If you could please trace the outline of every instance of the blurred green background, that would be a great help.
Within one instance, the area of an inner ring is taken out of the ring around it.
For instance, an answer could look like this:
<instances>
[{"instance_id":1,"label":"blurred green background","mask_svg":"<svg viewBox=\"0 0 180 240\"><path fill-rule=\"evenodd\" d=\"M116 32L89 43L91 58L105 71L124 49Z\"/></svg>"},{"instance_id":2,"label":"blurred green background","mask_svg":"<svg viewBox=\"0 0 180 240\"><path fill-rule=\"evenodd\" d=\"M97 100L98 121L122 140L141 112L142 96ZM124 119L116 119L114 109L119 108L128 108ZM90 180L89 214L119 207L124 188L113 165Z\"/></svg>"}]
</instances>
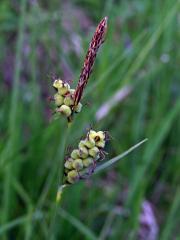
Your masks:
<instances>
[{"instance_id":1,"label":"blurred green background","mask_svg":"<svg viewBox=\"0 0 180 240\"><path fill-rule=\"evenodd\" d=\"M1 0L0 5L0 167L0 239L102 239L138 239L143 240L168 239L180 239L178 226L180 222L180 115L179 44L180 36L178 31L180 27L179 17L180 1L174 0L155 1L141 0L110 0L106 1L86 0L61 1L57 0L48 1L36 0ZM67 146L76 147L80 138L89 126L99 130L108 130L112 137L107 147L107 160L118 155L146 137L148 141L125 158L102 173L93 176L87 181L83 181L64 190L61 204L55 209L56 217L54 213L54 204L58 183L58 174L62 172L61 165L65 141ZM98 53L93 72L86 88L83 100L84 105L83 110L75 119L68 135L66 121L62 117L55 120L52 116L53 106L46 98L53 95L52 76L57 76L65 80L72 80L72 86L76 86L87 48L96 26L104 16L109 16L107 37L105 42Z\"/></svg>"}]
</instances>

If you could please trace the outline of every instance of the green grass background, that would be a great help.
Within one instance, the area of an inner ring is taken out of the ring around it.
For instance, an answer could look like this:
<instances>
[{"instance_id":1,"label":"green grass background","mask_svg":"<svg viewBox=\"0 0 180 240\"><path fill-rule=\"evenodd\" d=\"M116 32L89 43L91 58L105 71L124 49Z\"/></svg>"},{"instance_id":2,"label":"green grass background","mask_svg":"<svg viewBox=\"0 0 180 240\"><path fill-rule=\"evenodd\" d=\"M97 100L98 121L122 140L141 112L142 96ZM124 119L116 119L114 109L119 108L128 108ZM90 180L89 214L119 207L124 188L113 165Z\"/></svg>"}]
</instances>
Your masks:
<instances>
[{"instance_id":1,"label":"green grass background","mask_svg":"<svg viewBox=\"0 0 180 240\"><path fill-rule=\"evenodd\" d=\"M159 230L157 239L179 239L180 209L180 96L179 65L180 61L179 42L180 38L179 30L180 26L179 19L180 1L175 0L153 1L144 0L124 1L117 0L99 1L92 0L56 1L33 1L23 0L19 1L1 0L0 5L0 122L0 239L124 239L138 239L139 219L142 204L145 199L152 203ZM56 209L56 214L54 218L54 202L59 181L58 177L62 172L61 166L65 145L76 147L80 138L91 124L96 129L108 130L113 137L107 147L108 155L107 159L117 156L144 138L149 138L147 142L125 158L103 172L93 176L88 183L84 181L65 189L61 204ZM82 113L77 115L69 132L67 132L66 121L62 118L54 120L50 117L50 106L46 99L48 95L53 95L51 73L63 78L66 66L70 68L74 86L76 85L87 47L97 24L105 16L109 16L107 38L97 57L93 72L84 94L83 103L91 103L83 107ZM102 104L112 98L114 94L125 86L132 86L132 91L129 96L113 107L106 117L100 121L96 121L96 113ZM79 55L75 54L73 47L74 34L80 37L83 50ZM90 22L87 28L81 26L85 15ZM64 28L63 21L70 21L71 29ZM62 39L64 39L68 48L63 48ZM116 208L121 208L123 213L117 213Z\"/></svg>"}]
</instances>

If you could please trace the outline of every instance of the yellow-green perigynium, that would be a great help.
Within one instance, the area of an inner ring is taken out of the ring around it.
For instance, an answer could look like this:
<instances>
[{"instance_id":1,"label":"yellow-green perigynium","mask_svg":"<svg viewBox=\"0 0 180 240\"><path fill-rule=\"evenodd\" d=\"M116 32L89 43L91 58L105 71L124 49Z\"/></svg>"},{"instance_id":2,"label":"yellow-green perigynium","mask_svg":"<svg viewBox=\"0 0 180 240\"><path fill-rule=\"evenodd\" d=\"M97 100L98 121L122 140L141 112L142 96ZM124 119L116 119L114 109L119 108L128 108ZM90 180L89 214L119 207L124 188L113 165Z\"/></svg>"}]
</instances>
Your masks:
<instances>
[{"instance_id":1,"label":"yellow-green perigynium","mask_svg":"<svg viewBox=\"0 0 180 240\"><path fill-rule=\"evenodd\" d=\"M74 97L75 89L71 89L69 84L65 82L60 79L56 79L53 84L53 86L56 91L56 92L54 95L54 102L56 107L55 111L58 113L60 113L65 116L66 116L69 122L70 120L71 122L73 113L77 113L81 112L82 106L83 105L79 102L75 107L74 102Z\"/></svg>"},{"instance_id":2,"label":"yellow-green perigynium","mask_svg":"<svg viewBox=\"0 0 180 240\"><path fill-rule=\"evenodd\" d=\"M79 142L78 148L73 150L70 155L65 161L64 166L64 181L66 184L70 184L74 183L80 179L86 174L90 172L93 172L96 166L97 161L101 159L102 157L103 152L107 139L107 133L103 131L99 131L89 130L85 138Z\"/></svg>"}]
</instances>

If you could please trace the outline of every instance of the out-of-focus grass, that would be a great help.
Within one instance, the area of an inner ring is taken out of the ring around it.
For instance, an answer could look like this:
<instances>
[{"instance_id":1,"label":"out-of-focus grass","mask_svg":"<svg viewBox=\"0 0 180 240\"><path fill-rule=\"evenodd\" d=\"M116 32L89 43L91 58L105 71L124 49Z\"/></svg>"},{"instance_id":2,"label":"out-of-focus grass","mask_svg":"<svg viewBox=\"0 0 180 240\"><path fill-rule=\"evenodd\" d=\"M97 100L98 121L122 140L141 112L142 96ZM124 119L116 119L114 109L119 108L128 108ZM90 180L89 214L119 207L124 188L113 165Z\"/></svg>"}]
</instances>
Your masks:
<instances>
[{"instance_id":1,"label":"out-of-focus grass","mask_svg":"<svg viewBox=\"0 0 180 240\"><path fill-rule=\"evenodd\" d=\"M2 68L0 75L0 181L1 196L0 201L0 236L4 239L48 239L50 221L52 215L63 153L66 132L63 119L48 121L47 105L46 96L52 94L50 74L54 73L60 76L73 77L75 86L78 78L85 52L74 53L73 48L74 33L81 39L82 47L86 49L95 27L83 31L77 15L82 19L87 15L94 27L104 15L109 15L109 27L106 41L98 54L93 73L88 84L83 102L90 102L91 106L84 106L83 111L75 119L67 140L70 145L76 145L86 128L91 124L98 129L108 130L113 137L107 149L109 153L108 158L115 157L145 137L149 139L147 143L128 157L106 172L95 176L88 183L82 182L66 189L64 193L61 208L53 225L52 239L99 239L135 239L140 228L139 220L142 204L146 199L153 205L159 232L157 238L170 239L178 235L178 227L180 206L178 185L179 181L180 153L180 124L178 124L180 108L180 101L179 97L180 85L178 73L178 30L179 26L178 15L180 1L170 0L152 2L148 1L82 1L70 1L66 4L61 4L57 1L47 3L23 0L15 5L8 1L2 0L0 4L0 48L1 52L0 61ZM128 84L133 87L133 91L125 100L114 107L105 118L98 122L94 114L104 102L110 99L119 90ZM113 210L122 207L125 213L118 214ZM69 21L68 29L64 24L64 19ZM115 176L110 179L109 175Z\"/></svg>"}]
</instances>

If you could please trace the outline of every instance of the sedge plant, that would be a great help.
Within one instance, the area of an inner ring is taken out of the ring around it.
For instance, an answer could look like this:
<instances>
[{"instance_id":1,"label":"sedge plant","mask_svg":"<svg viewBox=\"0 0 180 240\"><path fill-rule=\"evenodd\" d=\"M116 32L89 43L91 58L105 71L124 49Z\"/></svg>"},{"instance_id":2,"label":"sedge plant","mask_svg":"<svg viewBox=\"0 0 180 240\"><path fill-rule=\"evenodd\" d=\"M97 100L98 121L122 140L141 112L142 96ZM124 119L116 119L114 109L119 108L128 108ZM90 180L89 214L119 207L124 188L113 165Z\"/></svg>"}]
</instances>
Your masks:
<instances>
[{"instance_id":1,"label":"sedge plant","mask_svg":"<svg viewBox=\"0 0 180 240\"><path fill-rule=\"evenodd\" d=\"M63 189L68 186L76 183L79 181L87 178L93 174L105 169L125 156L146 141L146 139L137 144L122 154L102 164L100 160L104 160L106 153L104 149L109 139L110 139L108 131L90 129L87 132L85 137L81 139L79 143L77 148L73 149L64 159L63 170L63 178L59 185L56 198L56 206L61 201ZM97 27L89 46L84 62L76 89L71 88L69 83L59 78L55 79L53 83L53 87L55 90L55 95L51 98L54 103L56 115L63 115L67 120L69 128L73 122L74 116L82 111L83 105L81 101L85 87L88 82L90 75L92 71L95 60L99 47L104 43L107 30L107 24L108 18L106 17L102 19ZM51 226L54 224L52 222Z\"/></svg>"},{"instance_id":2,"label":"sedge plant","mask_svg":"<svg viewBox=\"0 0 180 240\"><path fill-rule=\"evenodd\" d=\"M53 100L55 107L55 113L58 115L63 115L67 118L68 128L73 121L74 115L81 112L83 104L82 105L81 101L85 87L88 82L90 75L92 71L95 60L99 47L104 43L107 30L108 17L104 17L100 22L97 27L89 46L84 62L76 89L71 88L69 83L59 78L55 79L53 83L53 87L55 90L55 94L51 99ZM59 202L61 198L62 191L65 186L76 183L76 182L89 176L95 171L97 164L100 160L104 159L105 155L104 148L106 143L109 138L107 131L97 131L90 129L87 133L85 138L79 142L78 148L73 150L70 155L66 157L64 161L63 172L63 180L58 190L57 195L57 202Z\"/></svg>"}]
</instances>

